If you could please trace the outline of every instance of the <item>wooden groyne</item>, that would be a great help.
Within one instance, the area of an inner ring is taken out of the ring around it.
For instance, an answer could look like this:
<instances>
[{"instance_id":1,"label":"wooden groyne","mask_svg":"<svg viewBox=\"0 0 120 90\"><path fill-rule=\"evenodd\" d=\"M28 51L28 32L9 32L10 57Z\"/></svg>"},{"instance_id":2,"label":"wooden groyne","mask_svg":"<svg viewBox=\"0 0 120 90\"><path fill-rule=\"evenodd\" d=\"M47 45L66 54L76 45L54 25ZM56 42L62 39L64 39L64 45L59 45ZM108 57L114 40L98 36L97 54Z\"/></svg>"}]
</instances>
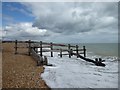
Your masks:
<instances>
[{"instance_id":1,"label":"wooden groyne","mask_svg":"<svg viewBox=\"0 0 120 90\"><path fill-rule=\"evenodd\" d=\"M15 45L15 54L18 54L19 53L19 49L25 48L29 48L28 49L27 55L31 56L30 55L36 60L38 66L43 65L48 65L47 61L47 57L42 54L45 52L50 52L50 56L53 57L54 57L53 52L59 52L58 57L59 55L62 59L63 55L68 55L70 59L74 54L77 58L80 58L86 61L91 62L98 66L105 66L104 62L103 64L102 62L103 62L101 58L98 60L97 58L94 60L92 60L88 58L86 58L86 49L84 45L83 48L81 48L77 45L66 44L68 45L55 43L49 42L51 43L45 42L41 42L43 41L38 42L29 40L27 41L16 41L18 40L14 41ZM55 48L54 47L54 46L59 46ZM39 47L39 52L38 50ZM65 52L67 53L62 53Z\"/></svg>"},{"instance_id":2,"label":"wooden groyne","mask_svg":"<svg viewBox=\"0 0 120 90\"><path fill-rule=\"evenodd\" d=\"M61 53L66 52L70 52L68 54L70 59L71 57L71 53L70 55L71 50L74 51L76 51L77 54L83 54L84 57L86 57L86 50L84 45L82 49L81 48L80 50L78 45L74 46L70 44L67 45L54 43L50 42L50 43L39 41L41 42L30 41L32 40L26 41L17 41L16 39L15 44L15 54L19 53L18 52L18 49L21 48L28 48L28 55L31 55L31 49L35 49L33 50L37 53L40 53L40 56L43 56L43 52L50 52L51 57L53 57L53 52L60 52L60 57L62 57L62 55L65 55ZM24 46L18 45L21 43L27 43L26 46ZM54 46L57 46L61 48L54 48ZM66 49L62 49L65 47L66 47ZM38 49L39 47L40 51L38 51Z\"/></svg>"},{"instance_id":3,"label":"wooden groyne","mask_svg":"<svg viewBox=\"0 0 120 90\"><path fill-rule=\"evenodd\" d=\"M103 63L101 62L105 61L100 58L99 59L97 58L94 60L87 58L86 58L79 54L73 53L71 54L74 55L75 55L82 59L86 61L91 62L98 66L107 66Z\"/></svg>"}]
</instances>

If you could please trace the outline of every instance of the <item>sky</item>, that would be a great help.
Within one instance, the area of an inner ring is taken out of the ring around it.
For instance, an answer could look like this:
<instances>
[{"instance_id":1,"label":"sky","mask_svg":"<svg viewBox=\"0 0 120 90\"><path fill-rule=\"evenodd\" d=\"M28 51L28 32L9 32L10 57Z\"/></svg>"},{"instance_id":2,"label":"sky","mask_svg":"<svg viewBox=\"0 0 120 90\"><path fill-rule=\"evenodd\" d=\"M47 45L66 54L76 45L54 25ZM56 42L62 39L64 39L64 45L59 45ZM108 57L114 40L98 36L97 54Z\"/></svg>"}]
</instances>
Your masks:
<instances>
[{"instance_id":1,"label":"sky","mask_svg":"<svg viewBox=\"0 0 120 90\"><path fill-rule=\"evenodd\" d=\"M30 40L28 39L35 40L39 40L51 42L74 43L117 43L118 41L118 3L116 2L2 2L2 14L0 11L0 15L2 15L2 34L3 40L16 40L14 39L23 40Z\"/></svg>"}]
</instances>

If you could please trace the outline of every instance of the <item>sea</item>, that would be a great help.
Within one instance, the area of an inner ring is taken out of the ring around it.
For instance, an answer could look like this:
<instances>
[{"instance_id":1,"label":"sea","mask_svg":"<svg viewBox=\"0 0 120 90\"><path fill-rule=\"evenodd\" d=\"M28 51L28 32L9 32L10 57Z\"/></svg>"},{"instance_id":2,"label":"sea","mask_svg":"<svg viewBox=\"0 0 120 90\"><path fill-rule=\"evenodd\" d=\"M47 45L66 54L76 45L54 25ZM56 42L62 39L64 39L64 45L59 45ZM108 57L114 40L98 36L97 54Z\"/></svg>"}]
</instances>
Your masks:
<instances>
[{"instance_id":1,"label":"sea","mask_svg":"<svg viewBox=\"0 0 120 90\"><path fill-rule=\"evenodd\" d=\"M86 43L82 44L78 44L79 46L80 47L85 46L87 51L87 52L92 53L96 55L107 56L114 56L118 57L118 53L119 49L118 51L119 47L118 49L118 43Z\"/></svg>"},{"instance_id":2,"label":"sea","mask_svg":"<svg viewBox=\"0 0 120 90\"><path fill-rule=\"evenodd\" d=\"M119 52L118 43L79 43L77 44L76 42L77 46L78 44L80 48L84 48L82 47L85 46L87 54L88 57L95 58L100 58L113 61L120 61L119 53L117 52ZM76 44L71 44L74 45Z\"/></svg>"},{"instance_id":3,"label":"sea","mask_svg":"<svg viewBox=\"0 0 120 90\"><path fill-rule=\"evenodd\" d=\"M118 54L119 48L118 47L118 43L68 43L71 45L75 45L73 46L78 45L80 50L81 48L82 50L83 46L85 46L87 54L87 56L95 56L103 58L107 58L105 57L109 58L113 58L116 59L116 57L119 61L120 60L119 53ZM60 49L60 48L64 49L68 49L68 47L53 46L53 48L55 48L56 50L56 48ZM69 44L67 43L61 43L67 45Z\"/></svg>"}]
</instances>

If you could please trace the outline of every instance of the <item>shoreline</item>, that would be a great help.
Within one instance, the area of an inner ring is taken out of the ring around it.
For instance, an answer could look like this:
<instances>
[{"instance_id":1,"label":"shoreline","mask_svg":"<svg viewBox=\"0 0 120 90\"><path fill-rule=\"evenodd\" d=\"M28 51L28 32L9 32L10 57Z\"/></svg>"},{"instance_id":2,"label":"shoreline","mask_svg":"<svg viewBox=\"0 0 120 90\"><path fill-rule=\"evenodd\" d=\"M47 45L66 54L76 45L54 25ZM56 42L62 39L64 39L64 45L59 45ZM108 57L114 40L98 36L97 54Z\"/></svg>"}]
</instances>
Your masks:
<instances>
[{"instance_id":1,"label":"shoreline","mask_svg":"<svg viewBox=\"0 0 120 90\"><path fill-rule=\"evenodd\" d=\"M1 88L45 88L49 90L50 90L50 89L45 82L40 76L44 71L44 67L42 66L36 66L36 63L32 57L30 56L18 54L15 55L14 52L14 43L2 43L3 48L2 53L2 70L3 68L2 77L3 75L2 82L3 80L2 85L3 87ZM26 52L27 51L25 48L23 49L18 50L22 53Z\"/></svg>"}]
</instances>

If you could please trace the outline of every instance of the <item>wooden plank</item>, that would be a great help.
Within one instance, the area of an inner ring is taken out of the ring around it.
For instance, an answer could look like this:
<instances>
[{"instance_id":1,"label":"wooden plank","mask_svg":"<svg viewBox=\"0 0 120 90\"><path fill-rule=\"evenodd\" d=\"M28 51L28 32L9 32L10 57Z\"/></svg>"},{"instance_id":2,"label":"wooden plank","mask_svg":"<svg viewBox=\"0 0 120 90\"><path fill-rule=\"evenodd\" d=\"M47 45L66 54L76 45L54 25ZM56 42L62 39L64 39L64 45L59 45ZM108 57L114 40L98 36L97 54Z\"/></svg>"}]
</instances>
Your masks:
<instances>
[{"instance_id":1,"label":"wooden plank","mask_svg":"<svg viewBox=\"0 0 120 90\"><path fill-rule=\"evenodd\" d=\"M80 53L78 51L78 45L76 45L76 54ZM78 59L78 56L77 57Z\"/></svg>"},{"instance_id":2,"label":"wooden plank","mask_svg":"<svg viewBox=\"0 0 120 90\"><path fill-rule=\"evenodd\" d=\"M61 50L59 49L53 49L54 52L54 50L59 52ZM64 52L69 50L67 49L62 49L63 52L64 50Z\"/></svg>"},{"instance_id":3,"label":"wooden plank","mask_svg":"<svg viewBox=\"0 0 120 90\"><path fill-rule=\"evenodd\" d=\"M50 51L55 52L60 52L60 49L52 49L54 50L45 49L47 50L43 49L42 52L52 52ZM62 50L62 52L65 52L69 50L67 50ZM39 52L40 52L40 51L39 50Z\"/></svg>"},{"instance_id":4,"label":"wooden plank","mask_svg":"<svg viewBox=\"0 0 120 90\"><path fill-rule=\"evenodd\" d=\"M51 51L51 57L53 57L53 45L51 41L50 45Z\"/></svg>"},{"instance_id":5,"label":"wooden plank","mask_svg":"<svg viewBox=\"0 0 120 90\"><path fill-rule=\"evenodd\" d=\"M62 59L62 49L60 49L60 56Z\"/></svg>"},{"instance_id":6,"label":"wooden plank","mask_svg":"<svg viewBox=\"0 0 120 90\"><path fill-rule=\"evenodd\" d=\"M72 45L68 44L68 48L69 58L71 58L70 50L71 46Z\"/></svg>"},{"instance_id":7,"label":"wooden plank","mask_svg":"<svg viewBox=\"0 0 120 90\"><path fill-rule=\"evenodd\" d=\"M29 40L28 43L28 54L30 57L31 47L31 40Z\"/></svg>"},{"instance_id":8,"label":"wooden plank","mask_svg":"<svg viewBox=\"0 0 120 90\"><path fill-rule=\"evenodd\" d=\"M95 61L91 59L81 56L80 54L73 53L71 54L76 55L80 58L88 62L91 62L98 66L105 66L105 64L99 61Z\"/></svg>"},{"instance_id":9,"label":"wooden plank","mask_svg":"<svg viewBox=\"0 0 120 90\"><path fill-rule=\"evenodd\" d=\"M85 58L86 56L86 50L85 46L83 46L84 56Z\"/></svg>"},{"instance_id":10,"label":"wooden plank","mask_svg":"<svg viewBox=\"0 0 120 90\"><path fill-rule=\"evenodd\" d=\"M18 43L29 43L29 41L18 41ZM35 42L30 40L31 43L35 43Z\"/></svg>"},{"instance_id":11,"label":"wooden plank","mask_svg":"<svg viewBox=\"0 0 120 90\"><path fill-rule=\"evenodd\" d=\"M70 55L68 53L66 54L61 54L64 55ZM57 55L60 56L60 54Z\"/></svg>"},{"instance_id":12,"label":"wooden plank","mask_svg":"<svg viewBox=\"0 0 120 90\"><path fill-rule=\"evenodd\" d=\"M66 54L61 54L64 55L69 55L69 53L64 53ZM85 54L83 53L77 53L80 54ZM58 56L60 55L59 53Z\"/></svg>"},{"instance_id":13,"label":"wooden plank","mask_svg":"<svg viewBox=\"0 0 120 90\"><path fill-rule=\"evenodd\" d=\"M31 56L37 61L39 61L39 55L37 55L37 54L32 48L31 52Z\"/></svg>"},{"instance_id":14,"label":"wooden plank","mask_svg":"<svg viewBox=\"0 0 120 90\"><path fill-rule=\"evenodd\" d=\"M42 51L43 53L42 48L42 41L40 41L40 55L42 58Z\"/></svg>"},{"instance_id":15,"label":"wooden plank","mask_svg":"<svg viewBox=\"0 0 120 90\"><path fill-rule=\"evenodd\" d=\"M15 42L15 54L17 54L17 39Z\"/></svg>"},{"instance_id":16,"label":"wooden plank","mask_svg":"<svg viewBox=\"0 0 120 90\"><path fill-rule=\"evenodd\" d=\"M2 43L15 43L15 41L2 41Z\"/></svg>"},{"instance_id":17,"label":"wooden plank","mask_svg":"<svg viewBox=\"0 0 120 90\"><path fill-rule=\"evenodd\" d=\"M43 63L43 58L38 54L33 50L35 49L31 49L31 56L36 60L37 64L37 66L39 66L43 64L42 61Z\"/></svg>"},{"instance_id":18,"label":"wooden plank","mask_svg":"<svg viewBox=\"0 0 120 90\"><path fill-rule=\"evenodd\" d=\"M15 43L15 41L2 41L2 43ZM19 43L29 43L29 41L16 41ZM39 42L31 41L31 43L37 43Z\"/></svg>"},{"instance_id":19,"label":"wooden plank","mask_svg":"<svg viewBox=\"0 0 120 90\"><path fill-rule=\"evenodd\" d=\"M48 61L46 56L44 56L43 66L44 65L48 65Z\"/></svg>"},{"instance_id":20,"label":"wooden plank","mask_svg":"<svg viewBox=\"0 0 120 90\"><path fill-rule=\"evenodd\" d=\"M17 48L29 48L29 46L17 46ZM40 46L34 46L36 47L32 46L30 47L33 48L40 48ZM46 46L44 46L46 47L42 46L42 48L51 48ZM14 46L14 48L15 48L15 47Z\"/></svg>"},{"instance_id":21,"label":"wooden plank","mask_svg":"<svg viewBox=\"0 0 120 90\"><path fill-rule=\"evenodd\" d=\"M61 50L59 49L55 49L51 50L47 49L43 49L43 52L52 52L50 51L55 52L59 52ZM70 52L66 49L62 49L62 52ZM77 50L73 50L71 51L75 51ZM79 50L78 49L78 51L79 51ZM80 49L80 51L81 51L81 50Z\"/></svg>"},{"instance_id":22,"label":"wooden plank","mask_svg":"<svg viewBox=\"0 0 120 90\"><path fill-rule=\"evenodd\" d=\"M60 44L52 43L52 45L57 46L66 46L68 45ZM51 43L43 42L43 44L50 45L51 45Z\"/></svg>"},{"instance_id":23,"label":"wooden plank","mask_svg":"<svg viewBox=\"0 0 120 90\"><path fill-rule=\"evenodd\" d=\"M62 44L52 43L53 46L57 46L68 47L68 45ZM51 45L51 43L43 42L43 44L47 45ZM71 44L71 47L75 47L77 46L72 46Z\"/></svg>"},{"instance_id":24,"label":"wooden plank","mask_svg":"<svg viewBox=\"0 0 120 90\"><path fill-rule=\"evenodd\" d=\"M84 52L80 52L82 53L77 53L80 54L84 54Z\"/></svg>"}]
</instances>

